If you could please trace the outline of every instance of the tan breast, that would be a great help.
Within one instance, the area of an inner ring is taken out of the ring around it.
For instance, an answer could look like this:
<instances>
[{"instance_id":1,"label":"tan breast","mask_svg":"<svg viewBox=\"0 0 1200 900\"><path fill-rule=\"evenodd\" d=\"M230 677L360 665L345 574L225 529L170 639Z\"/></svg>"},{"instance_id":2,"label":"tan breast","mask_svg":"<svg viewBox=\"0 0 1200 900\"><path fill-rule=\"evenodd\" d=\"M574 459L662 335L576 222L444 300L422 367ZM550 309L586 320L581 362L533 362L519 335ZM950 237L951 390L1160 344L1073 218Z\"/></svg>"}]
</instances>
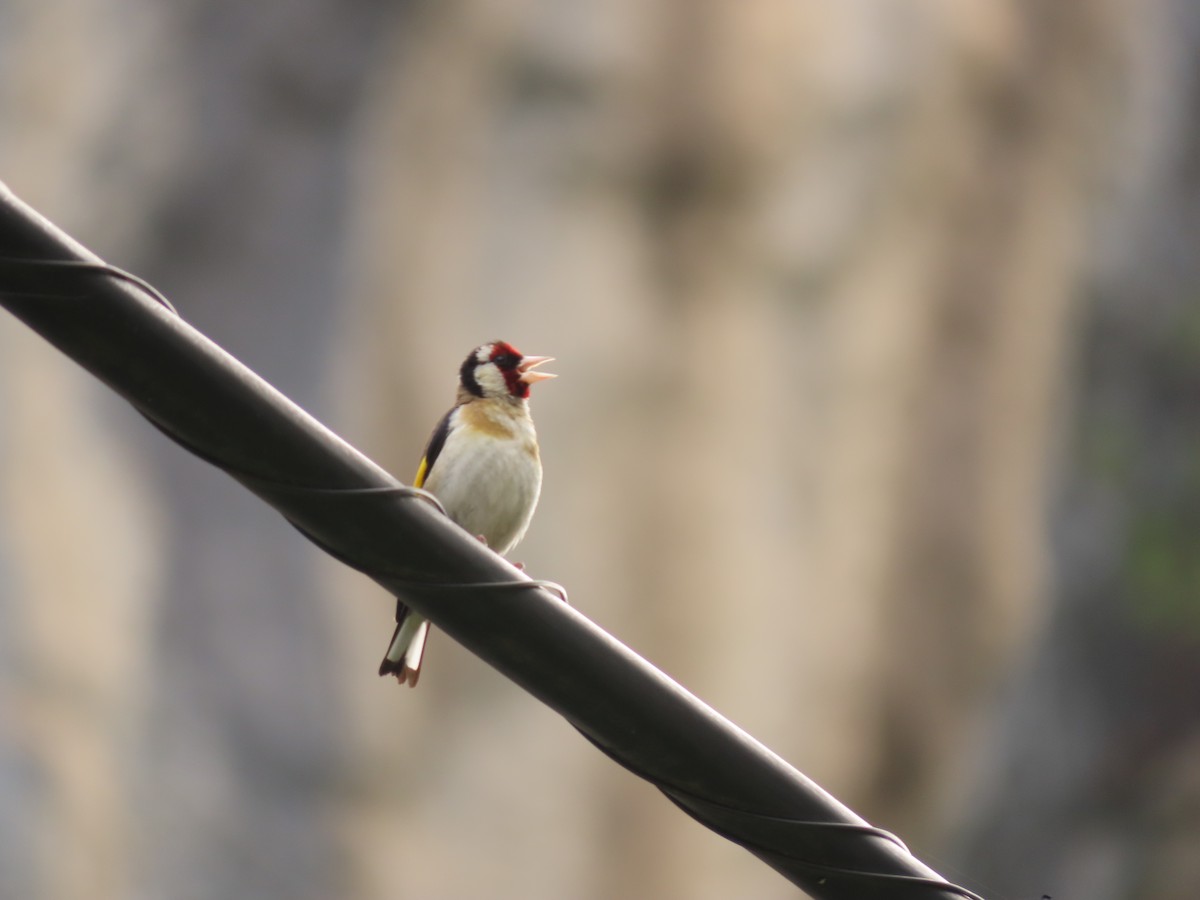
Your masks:
<instances>
[{"instance_id":1,"label":"tan breast","mask_svg":"<svg viewBox=\"0 0 1200 900\"><path fill-rule=\"evenodd\" d=\"M460 408L460 417L464 424L469 425L490 436L502 439L511 439L517 435L514 418L514 411L505 404L489 400L467 403Z\"/></svg>"}]
</instances>

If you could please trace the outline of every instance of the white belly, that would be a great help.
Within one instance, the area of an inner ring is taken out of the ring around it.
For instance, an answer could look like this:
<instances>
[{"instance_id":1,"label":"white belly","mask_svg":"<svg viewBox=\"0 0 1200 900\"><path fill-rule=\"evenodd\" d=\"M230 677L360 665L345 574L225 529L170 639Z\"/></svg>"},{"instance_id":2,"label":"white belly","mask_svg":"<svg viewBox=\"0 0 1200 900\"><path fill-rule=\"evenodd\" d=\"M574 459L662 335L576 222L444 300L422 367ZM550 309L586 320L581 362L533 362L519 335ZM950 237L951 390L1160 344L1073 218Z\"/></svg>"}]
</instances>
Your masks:
<instances>
[{"instance_id":1,"label":"white belly","mask_svg":"<svg viewBox=\"0 0 1200 900\"><path fill-rule=\"evenodd\" d=\"M453 520L473 535L482 535L492 549L501 554L507 553L523 536L530 522L540 492L541 470L531 433L505 438L453 430L435 462L424 486L440 500Z\"/></svg>"}]
</instances>

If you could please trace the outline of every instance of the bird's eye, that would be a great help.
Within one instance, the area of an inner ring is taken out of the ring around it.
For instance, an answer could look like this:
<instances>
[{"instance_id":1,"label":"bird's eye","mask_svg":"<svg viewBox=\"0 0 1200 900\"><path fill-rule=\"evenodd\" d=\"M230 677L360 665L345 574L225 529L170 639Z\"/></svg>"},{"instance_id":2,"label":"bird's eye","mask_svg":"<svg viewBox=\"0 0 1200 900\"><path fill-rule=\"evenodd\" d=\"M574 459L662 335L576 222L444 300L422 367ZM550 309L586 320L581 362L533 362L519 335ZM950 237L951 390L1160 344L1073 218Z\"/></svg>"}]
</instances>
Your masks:
<instances>
[{"instance_id":1,"label":"bird's eye","mask_svg":"<svg viewBox=\"0 0 1200 900\"><path fill-rule=\"evenodd\" d=\"M519 360L516 356L510 353L504 353L494 359L493 362L502 369L512 368L516 366Z\"/></svg>"}]
</instances>

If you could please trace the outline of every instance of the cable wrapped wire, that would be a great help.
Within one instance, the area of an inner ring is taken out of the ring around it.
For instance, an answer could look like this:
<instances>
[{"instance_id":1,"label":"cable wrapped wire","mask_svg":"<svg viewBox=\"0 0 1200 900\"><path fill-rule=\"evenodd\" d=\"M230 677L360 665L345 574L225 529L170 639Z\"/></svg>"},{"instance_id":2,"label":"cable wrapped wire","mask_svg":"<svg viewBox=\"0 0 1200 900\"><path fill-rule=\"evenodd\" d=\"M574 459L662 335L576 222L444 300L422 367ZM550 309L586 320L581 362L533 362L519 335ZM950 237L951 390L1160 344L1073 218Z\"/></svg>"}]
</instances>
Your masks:
<instances>
[{"instance_id":1,"label":"cable wrapped wire","mask_svg":"<svg viewBox=\"0 0 1200 900\"><path fill-rule=\"evenodd\" d=\"M561 714L592 743L621 765L655 785L692 817L756 855L814 897L835 900L961 900L978 896L946 881L910 854L897 838L873 827L560 599L550 584L533 581L450 522L423 492L408 488L339 438L180 318L163 296L137 277L108 266L27 207L0 183L0 304L121 395L179 445L225 471L272 506L322 549L373 579L484 660Z\"/></svg>"}]
</instances>

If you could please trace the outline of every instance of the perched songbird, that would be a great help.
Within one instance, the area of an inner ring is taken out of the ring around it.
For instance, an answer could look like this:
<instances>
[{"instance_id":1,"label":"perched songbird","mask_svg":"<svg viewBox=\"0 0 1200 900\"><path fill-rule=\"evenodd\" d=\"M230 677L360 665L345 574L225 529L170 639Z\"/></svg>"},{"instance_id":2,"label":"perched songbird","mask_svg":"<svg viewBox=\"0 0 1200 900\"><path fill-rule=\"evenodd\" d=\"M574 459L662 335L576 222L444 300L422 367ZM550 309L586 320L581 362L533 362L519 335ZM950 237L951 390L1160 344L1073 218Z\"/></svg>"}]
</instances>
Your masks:
<instances>
[{"instance_id":1,"label":"perched songbird","mask_svg":"<svg viewBox=\"0 0 1200 900\"><path fill-rule=\"evenodd\" d=\"M553 358L525 356L505 342L497 341L477 347L461 365L456 403L435 428L419 466L414 484L436 495L451 519L499 553L504 555L521 540L529 524L540 493L542 472L536 435L528 404L531 384L557 376L534 369ZM417 685L429 622L398 600L395 633L379 671L380 675L394 674L401 684Z\"/></svg>"}]
</instances>

